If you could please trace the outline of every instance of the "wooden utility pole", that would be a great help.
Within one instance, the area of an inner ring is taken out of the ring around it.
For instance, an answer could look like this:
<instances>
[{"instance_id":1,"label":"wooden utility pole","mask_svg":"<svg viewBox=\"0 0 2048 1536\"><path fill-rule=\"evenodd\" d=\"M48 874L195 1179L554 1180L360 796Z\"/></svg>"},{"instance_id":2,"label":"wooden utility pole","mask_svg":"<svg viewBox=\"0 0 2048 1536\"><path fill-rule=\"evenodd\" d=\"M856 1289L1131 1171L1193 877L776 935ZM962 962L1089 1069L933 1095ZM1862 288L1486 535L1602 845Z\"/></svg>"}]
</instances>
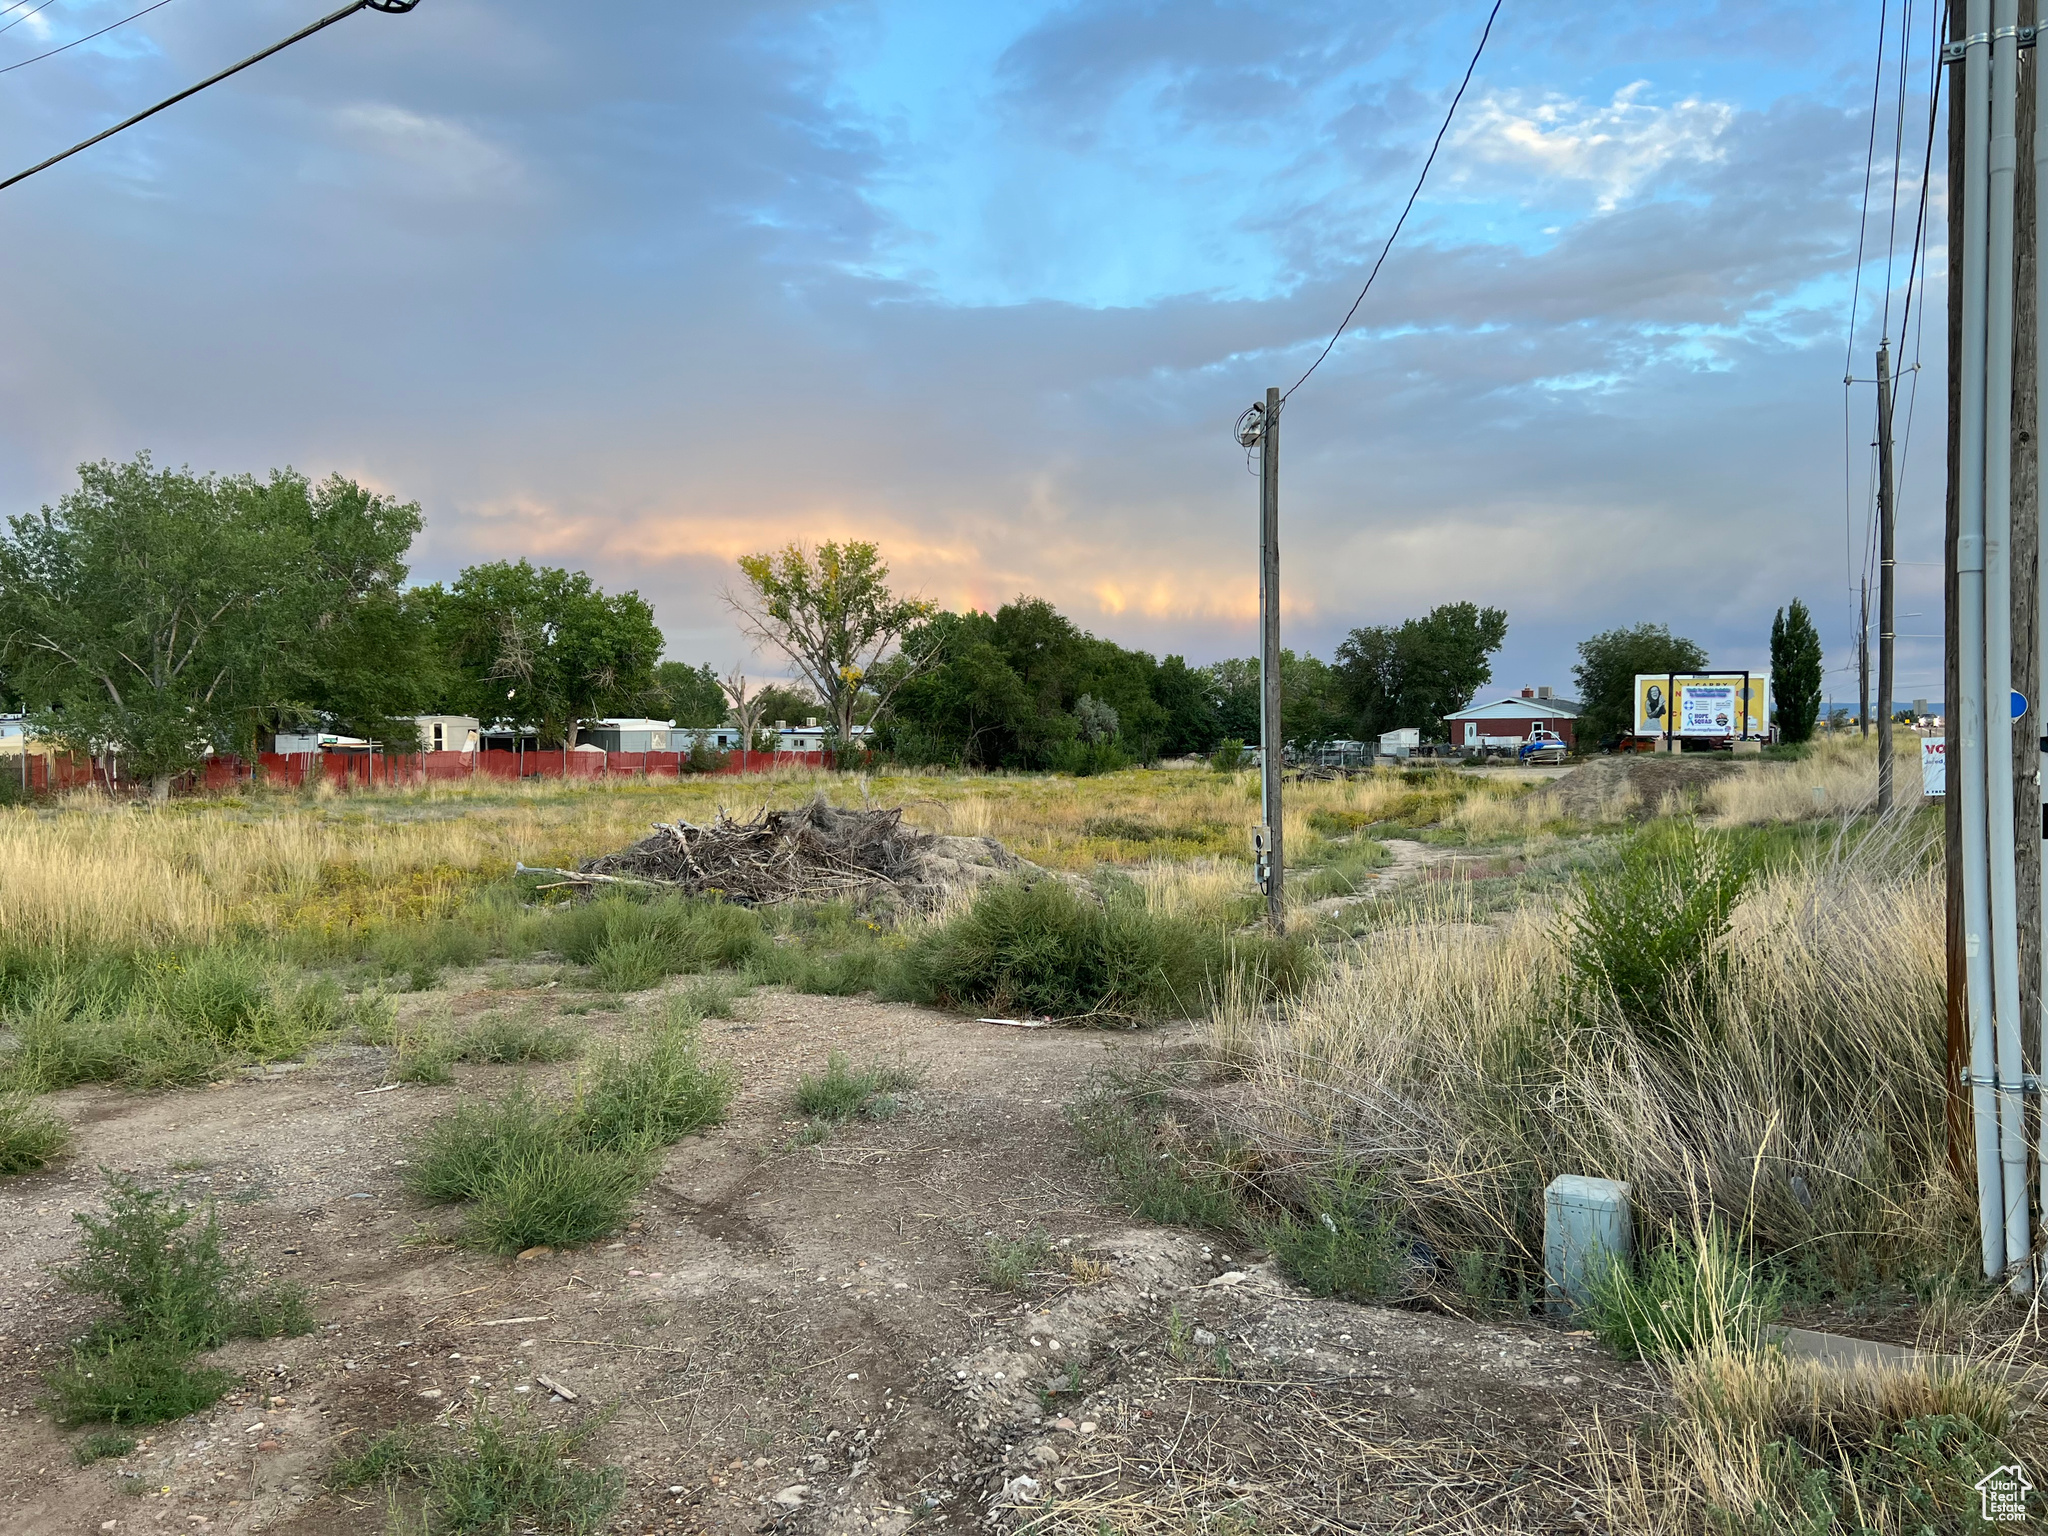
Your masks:
<instances>
[{"instance_id":1,"label":"wooden utility pole","mask_svg":"<svg viewBox=\"0 0 2048 1536\"><path fill-rule=\"evenodd\" d=\"M1895 617L1895 511L1892 446L1892 395L1888 338L1882 339L1877 354L1878 439L1878 506L1880 529L1879 663L1877 692L1879 775L1878 810L1881 815L1891 811L1894 795L1894 749L1893 716Z\"/></svg>"},{"instance_id":2,"label":"wooden utility pole","mask_svg":"<svg viewBox=\"0 0 2048 1536\"><path fill-rule=\"evenodd\" d=\"M1285 932L1282 785L1284 766L1284 739L1282 733L1279 546L1279 425L1281 398L1278 388L1266 389L1260 440L1261 584L1262 812L1265 830L1267 916L1270 929L1276 936Z\"/></svg>"},{"instance_id":3,"label":"wooden utility pole","mask_svg":"<svg viewBox=\"0 0 2048 1536\"><path fill-rule=\"evenodd\" d=\"M2022 1021L2041 1019L2041 767L2042 701L2038 696L2039 553L2037 408L2037 193L2032 173L2037 120L2035 78L2038 49L2022 50L2016 120L2015 272L2011 501L2012 667L2015 689L2029 697L2029 713L2012 729L2016 902ZM2039 1071L2039 1027L2022 1025L2028 1070ZM2021 0L2020 25L2034 24L2036 4Z\"/></svg>"}]
</instances>

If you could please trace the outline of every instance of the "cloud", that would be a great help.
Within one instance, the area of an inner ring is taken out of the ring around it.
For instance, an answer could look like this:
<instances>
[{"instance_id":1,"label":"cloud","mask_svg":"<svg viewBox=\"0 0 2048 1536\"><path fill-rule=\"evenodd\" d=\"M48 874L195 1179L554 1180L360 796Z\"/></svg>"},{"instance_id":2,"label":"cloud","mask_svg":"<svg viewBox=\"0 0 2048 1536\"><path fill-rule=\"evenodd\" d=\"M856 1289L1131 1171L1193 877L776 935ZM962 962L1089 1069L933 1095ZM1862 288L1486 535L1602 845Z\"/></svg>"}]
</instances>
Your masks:
<instances>
[{"instance_id":1,"label":"cloud","mask_svg":"<svg viewBox=\"0 0 2048 1536\"><path fill-rule=\"evenodd\" d=\"M1700 165L1725 161L1723 138L1738 115L1731 103L1690 98L1664 105L1644 100L1651 82L1638 80L1618 90L1605 106L1548 94L1532 99L1524 92L1492 92L1475 103L1456 134L1455 147L1467 167L1485 166L1550 183L1582 183L1592 193L1596 211L1609 212L1663 176L1674 165ZM1468 168L1461 177L1468 185L1479 178Z\"/></svg>"}]
</instances>

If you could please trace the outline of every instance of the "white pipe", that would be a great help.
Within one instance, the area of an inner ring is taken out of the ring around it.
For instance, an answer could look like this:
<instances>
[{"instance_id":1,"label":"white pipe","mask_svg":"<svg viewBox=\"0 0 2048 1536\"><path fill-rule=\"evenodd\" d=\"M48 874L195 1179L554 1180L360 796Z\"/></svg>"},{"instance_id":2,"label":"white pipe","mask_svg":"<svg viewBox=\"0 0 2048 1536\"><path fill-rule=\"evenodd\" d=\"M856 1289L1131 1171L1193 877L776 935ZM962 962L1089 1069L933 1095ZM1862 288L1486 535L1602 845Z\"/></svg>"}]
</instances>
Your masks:
<instances>
[{"instance_id":1,"label":"white pipe","mask_svg":"<svg viewBox=\"0 0 2048 1536\"><path fill-rule=\"evenodd\" d=\"M2006 1255L2010 1287L2020 1293L2031 1289L2030 1186L2027 1151L2017 920L2016 842L2011 697L2012 690L2011 433L2013 381L2018 0L1993 0L1987 178L1984 471L1985 484L1984 697L1989 918Z\"/></svg>"},{"instance_id":2,"label":"white pipe","mask_svg":"<svg viewBox=\"0 0 2048 1536\"><path fill-rule=\"evenodd\" d=\"M1996 1050L1987 927L1989 902L1984 723L1985 484L1986 350L1988 163L1990 129L1990 0L1966 0L1965 19L1961 273L1962 319L1960 340L1957 589L1959 699L1955 704L1957 760L1949 792L1962 795L1963 918L1973 1120L1983 1266L1988 1280L2003 1276L2007 1255L1995 1081Z\"/></svg>"}]
</instances>

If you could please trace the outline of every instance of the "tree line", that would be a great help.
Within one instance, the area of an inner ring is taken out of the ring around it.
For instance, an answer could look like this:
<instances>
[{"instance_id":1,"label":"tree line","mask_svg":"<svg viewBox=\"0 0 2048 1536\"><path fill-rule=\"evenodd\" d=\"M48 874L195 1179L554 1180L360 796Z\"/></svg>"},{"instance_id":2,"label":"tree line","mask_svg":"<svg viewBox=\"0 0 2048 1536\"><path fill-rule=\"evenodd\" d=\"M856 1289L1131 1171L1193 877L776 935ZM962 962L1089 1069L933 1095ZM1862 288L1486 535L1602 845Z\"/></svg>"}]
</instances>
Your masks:
<instances>
[{"instance_id":1,"label":"tree line","mask_svg":"<svg viewBox=\"0 0 2048 1536\"><path fill-rule=\"evenodd\" d=\"M837 745L868 744L911 764L1090 771L1259 739L1259 673L1251 658L1196 666L1091 635L1043 599L1024 595L992 612L949 612L893 592L880 550L857 540L744 557L727 600L747 638L787 659L799 682L754 689L742 675L666 658L652 609L636 592L605 593L583 573L515 560L470 565L450 584L409 585L408 552L422 525L421 510L334 474L317 483L288 468L260 478L160 469L146 456L82 466L77 487L52 507L12 519L0 546L0 686L39 735L87 756L113 750L161 791L210 753L251 753L277 732L318 728L415 751L417 715L452 714L533 726L542 745L573 747L585 721L644 714L699 728L734 721L750 741L772 721L822 716ZM1304 745L1416 726L1432 737L1488 683L1509 622L1503 610L1459 601L1397 624L1353 628L1327 661L1288 650L1281 663L1283 736ZM1702 668L1703 650L1650 624L1581 643L1582 742L1626 728L1634 672ZM1773 629L1773 658L1810 643L1817 712L1819 642L1797 601Z\"/></svg>"}]
</instances>

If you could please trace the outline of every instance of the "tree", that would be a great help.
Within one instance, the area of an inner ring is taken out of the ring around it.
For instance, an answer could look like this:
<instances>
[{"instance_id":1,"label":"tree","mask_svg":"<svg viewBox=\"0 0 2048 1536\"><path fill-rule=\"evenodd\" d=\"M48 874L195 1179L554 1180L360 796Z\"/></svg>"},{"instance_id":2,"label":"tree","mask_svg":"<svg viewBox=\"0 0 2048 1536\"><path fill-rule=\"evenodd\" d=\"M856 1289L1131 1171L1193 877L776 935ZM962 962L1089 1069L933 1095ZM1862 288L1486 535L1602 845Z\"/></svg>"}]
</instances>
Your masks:
<instances>
[{"instance_id":1,"label":"tree","mask_svg":"<svg viewBox=\"0 0 2048 1536\"><path fill-rule=\"evenodd\" d=\"M826 541L813 552L794 542L780 552L743 556L738 563L748 585L745 593L724 593L747 637L783 652L820 699L838 740L848 745L888 702L889 692L907 679L901 668L883 677L876 670L896 649L909 628L935 611L930 603L897 597L887 586L888 569L874 543Z\"/></svg>"},{"instance_id":2,"label":"tree","mask_svg":"<svg viewBox=\"0 0 2048 1536\"><path fill-rule=\"evenodd\" d=\"M709 663L694 667L679 661L666 661L658 664L653 671L653 709L668 716L677 727L707 727L719 725L727 715L727 697L719 677Z\"/></svg>"},{"instance_id":3,"label":"tree","mask_svg":"<svg viewBox=\"0 0 2048 1536\"><path fill-rule=\"evenodd\" d=\"M1407 619L1397 626L1371 626L1355 629L1338 647L1335 664L1360 734L1369 739L1395 729L1415 727L1434 740L1443 737L1445 716L1466 707L1492 676L1490 657L1503 646L1509 622L1504 610L1460 602L1434 607L1425 617Z\"/></svg>"},{"instance_id":4,"label":"tree","mask_svg":"<svg viewBox=\"0 0 2048 1536\"><path fill-rule=\"evenodd\" d=\"M737 728L742 751L756 748L761 712L761 699L758 691L750 692L748 678L736 667L721 680L720 687L729 705L731 719Z\"/></svg>"},{"instance_id":5,"label":"tree","mask_svg":"<svg viewBox=\"0 0 2048 1536\"><path fill-rule=\"evenodd\" d=\"M511 717L536 726L543 742L574 747L580 722L644 706L663 641L649 606L633 591L607 596L584 573L535 566L523 560L468 567L448 593L436 593L437 627L458 674L457 691L486 723Z\"/></svg>"},{"instance_id":6,"label":"tree","mask_svg":"<svg viewBox=\"0 0 2048 1536\"><path fill-rule=\"evenodd\" d=\"M1820 711L1825 679L1822 644L1805 604L1795 597L1787 607L1776 612L1770 634L1772 685L1781 740L1789 744L1810 740Z\"/></svg>"},{"instance_id":7,"label":"tree","mask_svg":"<svg viewBox=\"0 0 2048 1536\"><path fill-rule=\"evenodd\" d=\"M1634 682L1636 675L1703 671L1708 665L1707 653L1691 640L1673 636L1663 624L1646 623L1605 631L1578 643L1579 662L1572 669L1583 703L1576 734L1583 750L1633 728L1635 715Z\"/></svg>"},{"instance_id":8,"label":"tree","mask_svg":"<svg viewBox=\"0 0 2048 1536\"><path fill-rule=\"evenodd\" d=\"M79 486L54 508L12 518L0 549L0 659L13 690L29 703L33 729L74 752L116 752L164 798L175 775L198 766L208 752L248 751L269 721L341 709L372 723L402 704L365 663L374 643L417 639L398 596L403 556L420 524L418 508L377 497L336 476L316 487L292 470L273 471L267 481L156 469L144 453L131 462L81 465Z\"/></svg>"},{"instance_id":9,"label":"tree","mask_svg":"<svg viewBox=\"0 0 2048 1536\"><path fill-rule=\"evenodd\" d=\"M1189 667L1183 656L1169 655L1161 661L1152 680L1152 697L1167 717L1160 752L1174 756L1209 753L1222 738L1217 711L1207 686L1203 671Z\"/></svg>"},{"instance_id":10,"label":"tree","mask_svg":"<svg viewBox=\"0 0 2048 1536\"><path fill-rule=\"evenodd\" d=\"M906 635L901 652L884 668L908 670L890 705L889 746L903 761L991 768L1016 752L1034 717L1033 705L1023 682L996 643L996 620L984 612L936 613Z\"/></svg>"}]
</instances>

